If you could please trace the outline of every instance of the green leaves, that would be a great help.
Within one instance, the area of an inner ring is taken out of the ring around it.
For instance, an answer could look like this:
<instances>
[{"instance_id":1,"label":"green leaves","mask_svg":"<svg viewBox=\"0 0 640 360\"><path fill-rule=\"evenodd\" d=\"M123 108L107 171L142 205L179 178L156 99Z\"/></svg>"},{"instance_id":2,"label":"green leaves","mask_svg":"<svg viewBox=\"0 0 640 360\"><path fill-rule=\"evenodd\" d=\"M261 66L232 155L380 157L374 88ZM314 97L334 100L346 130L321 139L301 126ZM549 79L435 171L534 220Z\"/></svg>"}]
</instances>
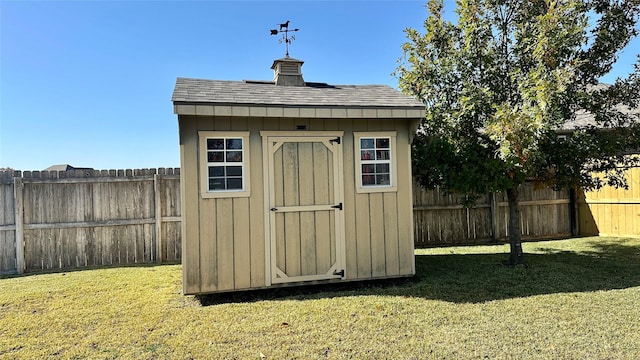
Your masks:
<instances>
[{"instance_id":1,"label":"green leaves","mask_svg":"<svg viewBox=\"0 0 640 360\"><path fill-rule=\"evenodd\" d=\"M622 1L551 1L547 0L521 1L495 0L491 1L457 0L457 20L454 24L443 17L443 1L431 0L428 4L429 15L425 22L424 35L413 29L406 29L408 42L403 45L404 54L395 73L403 91L423 101L427 108L426 116L413 145L414 171L424 186L441 186L447 191L467 194L472 197L489 190L502 191L527 180L534 180L556 188L571 186L597 187L607 183L624 185L621 168L637 163L637 159L624 154L630 149L640 149L637 107L640 101L640 82L639 67L628 77L611 86L594 86L598 78L607 73L620 51L638 31L636 26L640 12L638 0ZM602 172L604 178L593 175L594 171Z\"/></svg>"}]
</instances>

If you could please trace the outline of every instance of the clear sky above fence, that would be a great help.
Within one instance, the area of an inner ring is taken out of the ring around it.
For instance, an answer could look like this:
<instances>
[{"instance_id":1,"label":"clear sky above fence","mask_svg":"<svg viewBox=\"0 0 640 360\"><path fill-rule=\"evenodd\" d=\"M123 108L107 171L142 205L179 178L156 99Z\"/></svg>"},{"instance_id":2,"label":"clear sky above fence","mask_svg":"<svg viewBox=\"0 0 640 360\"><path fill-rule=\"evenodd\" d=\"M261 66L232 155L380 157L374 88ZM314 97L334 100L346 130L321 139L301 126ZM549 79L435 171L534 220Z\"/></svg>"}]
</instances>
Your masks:
<instances>
[{"instance_id":1,"label":"clear sky above fence","mask_svg":"<svg viewBox=\"0 0 640 360\"><path fill-rule=\"evenodd\" d=\"M274 59L284 57L286 47L268 32L289 19L291 28L299 28L290 47L290 56L305 61L303 72L305 80L338 84L386 84L397 88L397 80L391 76L402 54L401 44L407 40L403 32L406 27L421 29L426 15L425 1L149 1L23 1L1 0L0 8L0 166L24 170L41 170L56 163L100 169L120 168L179 167L178 121L172 111L171 95L176 77L188 77L228 80L272 80L270 67ZM636 38L622 55L613 73L601 80L609 82L630 72L640 45ZM453 4L448 1L447 9L452 12Z\"/></svg>"}]
</instances>

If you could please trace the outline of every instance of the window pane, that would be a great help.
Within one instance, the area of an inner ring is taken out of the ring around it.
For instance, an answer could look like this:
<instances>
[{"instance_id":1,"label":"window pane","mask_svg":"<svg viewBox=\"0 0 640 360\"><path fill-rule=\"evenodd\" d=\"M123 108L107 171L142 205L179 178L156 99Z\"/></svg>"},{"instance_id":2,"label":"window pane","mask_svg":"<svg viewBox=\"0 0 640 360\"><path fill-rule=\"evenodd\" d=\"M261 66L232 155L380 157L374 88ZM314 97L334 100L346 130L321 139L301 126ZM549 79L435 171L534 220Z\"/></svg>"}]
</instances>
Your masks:
<instances>
[{"instance_id":1,"label":"window pane","mask_svg":"<svg viewBox=\"0 0 640 360\"><path fill-rule=\"evenodd\" d=\"M210 179L209 180L209 190L224 190L225 188L225 183L224 178L212 178Z\"/></svg>"},{"instance_id":2,"label":"window pane","mask_svg":"<svg viewBox=\"0 0 640 360\"><path fill-rule=\"evenodd\" d=\"M361 153L361 160L373 160L375 159L375 155L374 150L362 150Z\"/></svg>"},{"instance_id":3,"label":"window pane","mask_svg":"<svg viewBox=\"0 0 640 360\"><path fill-rule=\"evenodd\" d=\"M362 184L365 185L375 185L375 176L373 175L363 175L362 178Z\"/></svg>"},{"instance_id":4,"label":"window pane","mask_svg":"<svg viewBox=\"0 0 640 360\"><path fill-rule=\"evenodd\" d=\"M376 164L375 167L375 172L378 173L389 173L389 164Z\"/></svg>"},{"instance_id":5,"label":"window pane","mask_svg":"<svg viewBox=\"0 0 640 360\"><path fill-rule=\"evenodd\" d=\"M220 166L210 166L209 169L208 174L209 172L209 177L220 177L224 176L224 168Z\"/></svg>"},{"instance_id":6,"label":"window pane","mask_svg":"<svg viewBox=\"0 0 640 360\"><path fill-rule=\"evenodd\" d=\"M229 162L242 162L242 151L227 151L226 161Z\"/></svg>"},{"instance_id":7,"label":"window pane","mask_svg":"<svg viewBox=\"0 0 640 360\"><path fill-rule=\"evenodd\" d=\"M217 149L224 149L224 139L207 139L207 148L208 150Z\"/></svg>"},{"instance_id":8,"label":"window pane","mask_svg":"<svg viewBox=\"0 0 640 360\"><path fill-rule=\"evenodd\" d=\"M226 142L226 149L242 149L242 139L227 139Z\"/></svg>"},{"instance_id":9,"label":"window pane","mask_svg":"<svg viewBox=\"0 0 640 360\"><path fill-rule=\"evenodd\" d=\"M380 149L381 148L389 149L389 138L377 138L376 141L376 148Z\"/></svg>"},{"instance_id":10,"label":"window pane","mask_svg":"<svg viewBox=\"0 0 640 360\"><path fill-rule=\"evenodd\" d=\"M376 160L388 160L390 159L389 154L389 150L377 150L376 153Z\"/></svg>"},{"instance_id":11,"label":"window pane","mask_svg":"<svg viewBox=\"0 0 640 360\"><path fill-rule=\"evenodd\" d=\"M361 149L373 149L374 147L374 139L372 138L361 138Z\"/></svg>"},{"instance_id":12,"label":"window pane","mask_svg":"<svg viewBox=\"0 0 640 360\"><path fill-rule=\"evenodd\" d=\"M390 185L390 178L389 174L377 174L376 177L376 184L379 185Z\"/></svg>"},{"instance_id":13,"label":"window pane","mask_svg":"<svg viewBox=\"0 0 640 360\"><path fill-rule=\"evenodd\" d=\"M242 179L240 178L231 178L227 179L227 189L230 190L241 190L242 188Z\"/></svg>"},{"instance_id":14,"label":"window pane","mask_svg":"<svg viewBox=\"0 0 640 360\"><path fill-rule=\"evenodd\" d=\"M223 162L224 160L224 152L222 151L211 151L209 152L208 153L208 162Z\"/></svg>"},{"instance_id":15,"label":"window pane","mask_svg":"<svg viewBox=\"0 0 640 360\"><path fill-rule=\"evenodd\" d=\"M365 174L371 174L375 172L374 167L376 167L372 164L362 164L362 173Z\"/></svg>"},{"instance_id":16,"label":"window pane","mask_svg":"<svg viewBox=\"0 0 640 360\"><path fill-rule=\"evenodd\" d=\"M226 175L229 176L242 176L242 167L240 166L227 166L226 169Z\"/></svg>"}]
</instances>

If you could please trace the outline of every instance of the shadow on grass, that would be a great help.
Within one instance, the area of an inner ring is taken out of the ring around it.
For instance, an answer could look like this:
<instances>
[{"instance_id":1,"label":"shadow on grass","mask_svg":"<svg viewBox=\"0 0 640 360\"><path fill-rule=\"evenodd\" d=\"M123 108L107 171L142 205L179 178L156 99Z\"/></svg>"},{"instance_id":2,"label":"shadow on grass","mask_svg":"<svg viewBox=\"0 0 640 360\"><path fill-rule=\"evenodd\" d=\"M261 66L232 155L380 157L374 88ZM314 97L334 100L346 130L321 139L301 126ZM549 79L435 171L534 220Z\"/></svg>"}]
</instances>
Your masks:
<instances>
[{"instance_id":1,"label":"shadow on grass","mask_svg":"<svg viewBox=\"0 0 640 360\"><path fill-rule=\"evenodd\" d=\"M525 254L529 267L511 267L502 264L509 254L482 254L416 255L416 276L412 278L284 288L202 296L198 298L203 306L232 302L252 302L266 300L295 300L368 295L414 297L458 303L474 303L547 294L621 289L640 286L640 246L633 246L616 243L595 241L590 243L592 251L579 252L559 250L555 248L538 248L535 254Z\"/></svg>"}]
</instances>

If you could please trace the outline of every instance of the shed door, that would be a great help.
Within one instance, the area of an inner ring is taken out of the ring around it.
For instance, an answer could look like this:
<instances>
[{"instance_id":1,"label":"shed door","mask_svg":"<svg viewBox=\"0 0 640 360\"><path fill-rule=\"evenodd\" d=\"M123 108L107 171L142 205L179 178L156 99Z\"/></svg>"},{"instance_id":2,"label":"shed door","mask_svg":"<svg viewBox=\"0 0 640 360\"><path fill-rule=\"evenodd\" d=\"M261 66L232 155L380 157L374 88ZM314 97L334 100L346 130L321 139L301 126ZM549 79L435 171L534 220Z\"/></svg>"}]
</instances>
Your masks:
<instances>
[{"instance_id":1,"label":"shed door","mask_svg":"<svg viewBox=\"0 0 640 360\"><path fill-rule=\"evenodd\" d=\"M342 158L341 137L321 136L268 136L264 145L268 163L267 180L269 187L268 196L271 279L271 283L280 283L344 278L344 241L342 200Z\"/></svg>"}]
</instances>

